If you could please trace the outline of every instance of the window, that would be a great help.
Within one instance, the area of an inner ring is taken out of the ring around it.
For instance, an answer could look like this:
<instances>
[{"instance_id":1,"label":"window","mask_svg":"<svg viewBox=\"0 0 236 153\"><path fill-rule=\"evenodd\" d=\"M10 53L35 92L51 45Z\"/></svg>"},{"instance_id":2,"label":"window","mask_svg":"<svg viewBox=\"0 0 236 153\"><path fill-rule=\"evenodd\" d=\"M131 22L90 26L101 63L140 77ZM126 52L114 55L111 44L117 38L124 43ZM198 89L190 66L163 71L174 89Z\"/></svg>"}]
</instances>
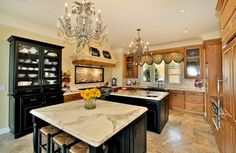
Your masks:
<instances>
[{"instance_id":1,"label":"window","mask_svg":"<svg viewBox=\"0 0 236 153\"><path fill-rule=\"evenodd\" d=\"M163 60L160 64L155 64L154 62L154 78L155 80L153 81L157 82L160 81L164 83L165 79L165 64Z\"/></svg>"},{"instance_id":2,"label":"window","mask_svg":"<svg viewBox=\"0 0 236 153\"><path fill-rule=\"evenodd\" d=\"M180 63L177 63L173 61L171 63L167 64L168 70L168 82L171 83L180 83L181 79L181 67Z\"/></svg>"},{"instance_id":3,"label":"window","mask_svg":"<svg viewBox=\"0 0 236 153\"><path fill-rule=\"evenodd\" d=\"M159 64L157 64L147 65L146 63L142 66L141 73L142 82L146 82L161 83L181 83L181 79L183 74L183 62L179 63L177 63L173 61L171 63L167 64L163 61Z\"/></svg>"},{"instance_id":4,"label":"window","mask_svg":"<svg viewBox=\"0 0 236 153\"><path fill-rule=\"evenodd\" d=\"M150 82L151 80L151 76L150 78L151 74L150 76L151 72L151 66L146 64L147 63L145 63L142 68L142 81L145 82Z\"/></svg>"}]
</instances>

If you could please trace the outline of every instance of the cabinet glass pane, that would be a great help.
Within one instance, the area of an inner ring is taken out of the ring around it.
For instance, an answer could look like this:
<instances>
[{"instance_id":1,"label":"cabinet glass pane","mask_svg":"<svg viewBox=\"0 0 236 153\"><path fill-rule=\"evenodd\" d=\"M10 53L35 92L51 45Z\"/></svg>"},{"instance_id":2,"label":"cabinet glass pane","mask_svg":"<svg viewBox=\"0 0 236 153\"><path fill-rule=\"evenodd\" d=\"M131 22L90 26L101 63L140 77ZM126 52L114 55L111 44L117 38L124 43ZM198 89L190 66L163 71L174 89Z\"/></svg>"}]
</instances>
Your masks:
<instances>
[{"instance_id":1,"label":"cabinet glass pane","mask_svg":"<svg viewBox=\"0 0 236 153\"><path fill-rule=\"evenodd\" d=\"M43 59L44 64L43 71L43 85L55 85L60 84L59 79L60 74L59 65L59 57L58 52L52 49L44 49L43 51L44 57L44 61Z\"/></svg>"},{"instance_id":2,"label":"cabinet glass pane","mask_svg":"<svg viewBox=\"0 0 236 153\"><path fill-rule=\"evenodd\" d=\"M194 49L188 49L187 52L187 57L194 57L199 56L199 52L200 52L198 48Z\"/></svg>"},{"instance_id":3,"label":"cabinet glass pane","mask_svg":"<svg viewBox=\"0 0 236 153\"><path fill-rule=\"evenodd\" d=\"M40 55L39 47L31 45L20 43L18 45L18 64L17 83L18 87L25 86L35 86L40 85L39 71L39 53Z\"/></svg>"}]
</instances>

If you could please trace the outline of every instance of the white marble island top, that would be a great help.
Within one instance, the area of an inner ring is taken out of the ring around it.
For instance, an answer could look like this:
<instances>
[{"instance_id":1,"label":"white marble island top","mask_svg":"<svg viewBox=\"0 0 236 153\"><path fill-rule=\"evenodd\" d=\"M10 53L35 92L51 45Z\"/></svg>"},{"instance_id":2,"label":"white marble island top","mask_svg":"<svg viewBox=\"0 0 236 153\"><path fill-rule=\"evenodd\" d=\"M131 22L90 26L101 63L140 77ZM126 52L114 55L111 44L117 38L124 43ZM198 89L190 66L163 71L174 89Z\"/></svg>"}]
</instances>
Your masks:
<instances>
[{"instance_id":1,"label":"white marble island top","mask_svg":"<svg viewBox=\"0 0 236 153\"><path fill-rule=\"evenodd\" d=\"M140 90L132 91L131 89L131 91L119 90L118 92L114 92L109 95L123 96L126 97L139 98L144 99L155 100L159 101L166 97L169 93L167 92L150 91Z\"/></svg>"},{"instance_id":2,"label":"white marble island top","mask_svg":"<svg viewBox=\"0 0 236 153\"><path fill-rule=\"evenodd\" d=\"M96 105L97 103L97 108L90 110L85 110L83 100L76 101L45 107L37 109L31 110L30 113L37 117L62 130L85 142L95 147L98 147L129 124L147 111L147 108L143 107L123 104L104 101L102 100L97 100Z\"/></svg>"}]
</instances>

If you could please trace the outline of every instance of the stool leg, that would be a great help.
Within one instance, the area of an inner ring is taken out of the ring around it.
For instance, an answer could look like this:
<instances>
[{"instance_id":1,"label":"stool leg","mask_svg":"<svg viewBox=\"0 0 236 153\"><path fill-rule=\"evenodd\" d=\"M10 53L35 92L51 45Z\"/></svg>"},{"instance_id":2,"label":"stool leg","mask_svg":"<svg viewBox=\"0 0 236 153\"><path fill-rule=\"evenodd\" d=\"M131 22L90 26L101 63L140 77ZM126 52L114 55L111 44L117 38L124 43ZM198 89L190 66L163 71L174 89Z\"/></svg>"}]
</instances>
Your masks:
<instances>
[{"instance_id":1,"label":"stool leg","mask_svg":"<svg viewBox=\"0 0 236 153\"><path fill-rule=\"evenodd\" d=\"M62 145L62 153L67 153L67 150L66 145Z\"/></svg>"},{"instance_id":2,"label":"stool leg","mask_svg":"<svg viewBox=\"0 0 236 153\"><path fill-rule=\"evenodd\" d=\"M51 149L50 150L51 144L51 135L49 133L47 136L47 153L50 153Z\"/></svg>"},{"instance_id":3,"label":"stool leg","mask_svg":"<svg viewBox=\"0 0 236 153\"><path fill-rule=\"evenodd\" d=\"M38 145L39 143L38 148L39 153L41 153L41 149L42 141L42 135L40 131L38 134Z\"/></svg>"},{"instance_id":4,"label":"stool leg","mask_svg":"<svg viewBox=\"0 0 236 153\"><path fill-rule=\"evenodd\" d=\"M54 143L52 137L51 138L51 153L54 153Z\"/></svg>"}]
</instances>

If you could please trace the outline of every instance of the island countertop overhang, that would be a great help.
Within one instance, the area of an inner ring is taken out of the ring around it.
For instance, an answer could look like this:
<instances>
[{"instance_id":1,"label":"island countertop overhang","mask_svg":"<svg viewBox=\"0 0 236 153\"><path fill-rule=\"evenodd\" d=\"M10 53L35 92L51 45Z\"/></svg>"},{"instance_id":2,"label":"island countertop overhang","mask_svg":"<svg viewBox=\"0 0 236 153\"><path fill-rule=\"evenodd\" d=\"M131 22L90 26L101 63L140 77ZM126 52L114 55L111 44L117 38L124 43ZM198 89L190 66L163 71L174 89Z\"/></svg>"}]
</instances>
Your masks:
<instances>
[{"instance_id":1,"label":"island countertop overhang","mask_svg":"<svg viewBox=\"0 0 236 153\"><path fill-rule=\"evenodd\" d=\"M80 101L77 101L46 107L32 110L29 112L38 118L47 122L83 141L95 147L97 147L104 143L107 140L117 133L136 119L143 115L147 110L147 108L143 107L116 103L103 101L104 100L97 100L97 108L92 110L88 110L84 109L84 105L81 99Z\"/></svg>"}]
</instances>

